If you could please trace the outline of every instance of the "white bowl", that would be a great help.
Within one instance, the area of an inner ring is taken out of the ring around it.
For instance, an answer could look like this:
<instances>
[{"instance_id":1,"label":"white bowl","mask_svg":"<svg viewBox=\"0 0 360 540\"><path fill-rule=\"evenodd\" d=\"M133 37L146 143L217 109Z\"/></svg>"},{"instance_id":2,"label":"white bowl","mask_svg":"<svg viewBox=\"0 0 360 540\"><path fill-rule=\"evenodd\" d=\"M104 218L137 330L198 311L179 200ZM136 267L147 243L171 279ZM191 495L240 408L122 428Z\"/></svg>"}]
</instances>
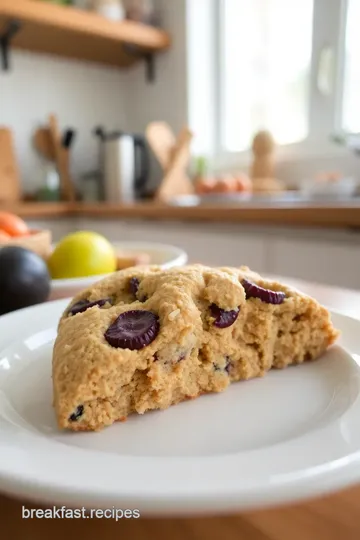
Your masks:
<instances>
[{"instance_id":1,"label":"white bowl","mask_svg":"<svg viewBox=\"0 0 360 540\"><path fill-rule=\"evenodd\" d=\"M305 181L302 189L302 193L309 197L329 199L336 199L349 198L353 197L357 189L358 185L357 179L350 177L345 177L335 182L323 182Z\"/></svg>"},{"instance_id":2,"label":"white bowl","mask_svg":"<svg viewBox=\"0 0 360 540\"><path fill-rule=\"evenodd\" d=\"M165 269L185 265L188 260L188 256L186 252L179 248L174 246L157 243L139 242L113 242L112 244L118 252L123 251L129 254L144 253L150 256L150 264L154 265L158 265ZM88 287L106 277L106 275L96 275L82 278L64 279L52 280L49 300L52 300L72 297Z\"/></svg>"}]
</instances>

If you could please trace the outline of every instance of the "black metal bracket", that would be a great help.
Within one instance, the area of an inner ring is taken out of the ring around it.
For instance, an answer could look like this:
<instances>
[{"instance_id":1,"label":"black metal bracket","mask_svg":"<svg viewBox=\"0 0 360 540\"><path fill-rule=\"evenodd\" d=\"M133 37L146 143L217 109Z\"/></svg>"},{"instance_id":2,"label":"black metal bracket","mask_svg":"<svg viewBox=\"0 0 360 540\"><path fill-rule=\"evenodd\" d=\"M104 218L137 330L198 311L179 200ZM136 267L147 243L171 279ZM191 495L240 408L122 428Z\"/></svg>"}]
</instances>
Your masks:
<instances>
[{"instance_id":1,"label":"black metal bracket","mask_svg":"<svg viewBox=\"0 0 360 540\"><path fill-rule=\"evenodd\" d=\"M144 54L144 58L146 66L146 76L147 82L154 83L156 79L155 59L155 55L151 53Z\"/></svg>"},{"instance_id":2,"label":"black metal bracket","mask_svg":"<svg viewBox=\"0 0 360 540\"><path fill-rule=\"evenodd\" d=\"M0 36L0 42L1 62L3 71L8 71L10 67L9 64L9 59L11 42L13 38L21 28L21 23L17 20L10 20L7 26L4 31Z\"/></svg>"},{"instance_id":3,"label":"black metal bracket","mask_svg":"<svg viewBox=\"0 0 360 540\"><path fill-rule=\"evenodd\" d=\"M146 78L147 82L151 83L155 82L156 78L155 59L155 54L151 52L144 52L144 50L136 46L129 44L124 44L124 48L127 54L132 57L136 59L140 59L145 62L146 74Z\"/></svg>"}]
</instances>

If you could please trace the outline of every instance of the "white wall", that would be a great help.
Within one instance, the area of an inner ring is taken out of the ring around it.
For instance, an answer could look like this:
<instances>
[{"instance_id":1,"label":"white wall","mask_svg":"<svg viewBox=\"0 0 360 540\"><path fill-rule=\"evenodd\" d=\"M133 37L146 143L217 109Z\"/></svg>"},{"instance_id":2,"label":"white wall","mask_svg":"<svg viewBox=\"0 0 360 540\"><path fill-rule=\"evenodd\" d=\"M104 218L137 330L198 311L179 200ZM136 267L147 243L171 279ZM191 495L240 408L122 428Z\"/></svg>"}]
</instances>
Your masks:
<instances>
[{"instance_id":1,"label":"white wall","mask_svg":"<svg viewBox=\"0 0 360 540\"><path fill-rule=\"evenodd\" d=\"M156 80L152 83L147 82L145 78L145 66L141 63L129 74L126 82L127 102L127 129L130 131L143 133L149 123L155 121L164 121L168 123L174 132L178 133L183 126L187 125L188 119L187 70L186 0L159 0L155 3L160 14L162 27L171 33L172 49L156 56ZM155 188L162 176L161 170L154 157L152 163L152 177L149 182L150 188Z\"/></svg>"},{"instance_id":2,"label":"white wall","mask_svg":"<svg viewBox=\"0 0 360 540\"><path fill-rule=\"evenodd\" d=\"M145 79L143 64L139 64L127 78L126 87L128 102L128 129L136 131L144 130L148 123L160 120L167 121L175 131L179 131L187 121L187 68L186 49L187 45L186 30L186 0L159 0L156 4L159 10L162 26L171 33L172 45L170 50L156 56L156 79L154 83L148 83Z\"/></svg>"},{"instance_id":3,"label":"white wall","mask_svg":"<svg viewBox=\"0 0 360 540\"><path fill-rule=\"evenodd\" d=\"M126 110L124 84L127 74L118 69L100 67L82 62L70 61L53 57L22 52L15 52L12 57L12 70L8 72L0 72L0 125L12 127L14 133L17 156L19 160L24 189L31 190L39 185L39 169L41 162L32 145L32 133L40 123L46 123L48 115L53 112L57 114L62 128L75 127L78 131L73 150L73 173L75 177L97 166L97 143L91 132L96 124L103 124L109 129L124 127Z\"/></svg>"}]
</instances>

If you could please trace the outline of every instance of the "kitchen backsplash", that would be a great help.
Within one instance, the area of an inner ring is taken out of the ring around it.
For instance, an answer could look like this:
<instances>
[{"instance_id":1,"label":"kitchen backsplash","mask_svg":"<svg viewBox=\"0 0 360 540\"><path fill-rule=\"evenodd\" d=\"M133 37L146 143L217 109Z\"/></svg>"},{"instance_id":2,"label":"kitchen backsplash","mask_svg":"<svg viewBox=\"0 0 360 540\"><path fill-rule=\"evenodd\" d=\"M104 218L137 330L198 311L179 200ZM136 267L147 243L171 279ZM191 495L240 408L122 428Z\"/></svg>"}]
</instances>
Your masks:
<instances>
[{"instance_id":1,"label":"kitchen backsplash","mask_svg":"<svg viewBox=\"0 0 360 540\"><path fill-rule=\"evenodd\" d=\"M98 143L91 131L97 124L106 125L108 129L126 128L126 92L124 85L126 74L116 69L100 67L82 62L70 61L43 55L15 52L12 57L12 71L0 73L0 125L10 127L13 131L17 158L19 162L22 182L26 190L31 190L39 186L42 180L39 176L41 161L32 146L32 134L41 122L46 123L50 113L56 113L62 128L69 126L74 127L79 134L73 149L73 173L75 179L85 171L92 170L98 166Z\"/></svg>"}]
</instances>

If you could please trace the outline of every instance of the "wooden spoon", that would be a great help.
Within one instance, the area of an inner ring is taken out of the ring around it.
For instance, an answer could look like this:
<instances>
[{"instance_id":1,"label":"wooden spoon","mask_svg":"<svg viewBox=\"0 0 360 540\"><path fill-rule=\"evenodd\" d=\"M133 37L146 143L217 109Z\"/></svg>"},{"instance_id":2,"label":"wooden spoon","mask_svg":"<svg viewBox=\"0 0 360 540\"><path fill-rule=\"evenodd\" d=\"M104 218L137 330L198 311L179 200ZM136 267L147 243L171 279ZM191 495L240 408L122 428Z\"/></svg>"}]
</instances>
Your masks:
<instances>
[{"instance_id":1,"label":"wooden spoon","mask_svg":"<svg viewBox=\"0 0 360 540\"><path fill-rule=\"evenodd\" d=\"M53 143L50 132L49 128L38 128L34 135L34 141L35 147L40 154L42 156L49 161L54 162L56 161L55 151Z\"/></svg>"}]
</instances>

